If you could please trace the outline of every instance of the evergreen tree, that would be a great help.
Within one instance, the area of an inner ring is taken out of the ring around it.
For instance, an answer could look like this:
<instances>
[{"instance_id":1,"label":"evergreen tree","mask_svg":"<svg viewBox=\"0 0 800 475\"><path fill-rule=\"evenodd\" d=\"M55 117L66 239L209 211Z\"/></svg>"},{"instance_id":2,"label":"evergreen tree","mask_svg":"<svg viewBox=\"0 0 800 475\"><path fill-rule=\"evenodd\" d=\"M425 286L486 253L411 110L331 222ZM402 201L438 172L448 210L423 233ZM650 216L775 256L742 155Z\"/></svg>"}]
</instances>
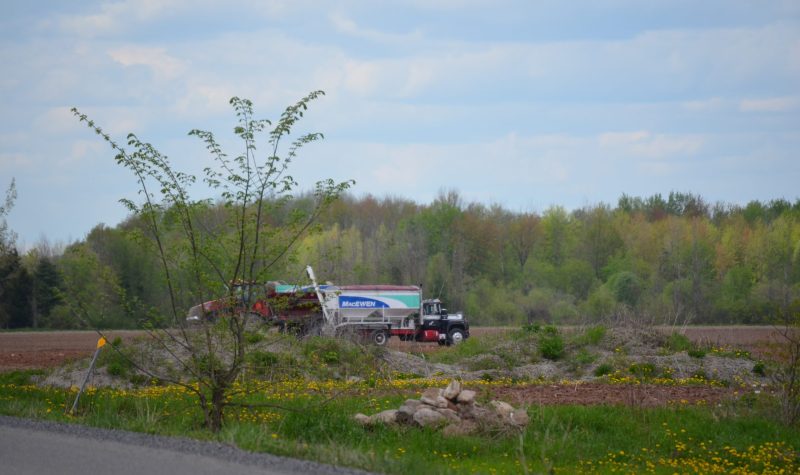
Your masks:
<instances>
[{"instance_id":1,"label":"evergreen tree","mask_svg":"<svg viewBox=\"0 0 800 475\"><path fill-rule=\"evenodd\" d=\"M32 280L29 274L22 264L16 249L12 249L0 255L0 326L7 328L20 328L32 326L32 317L30 307L30 302L32 294Z\"/></svg>"}]
</instances>

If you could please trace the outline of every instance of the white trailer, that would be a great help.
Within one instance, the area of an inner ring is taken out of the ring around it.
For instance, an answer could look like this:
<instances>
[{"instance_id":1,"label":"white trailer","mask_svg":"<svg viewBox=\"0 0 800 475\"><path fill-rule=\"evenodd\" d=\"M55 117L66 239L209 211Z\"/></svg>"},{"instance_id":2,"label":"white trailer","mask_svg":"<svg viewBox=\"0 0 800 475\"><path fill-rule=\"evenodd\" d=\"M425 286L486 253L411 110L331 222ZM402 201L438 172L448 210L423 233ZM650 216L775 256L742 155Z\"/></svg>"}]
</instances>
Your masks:
<instances>
[{"instance_id":1,"label":"white trailer","mask_svg":"<svg viewBox=\"0 0 800 475\"><path fill-rule=\"evenodd\" d=\"M378 345L384 345L391 336L398 336L401 340L437 342L441 345L459 343L469 336L469 324L461 313L448 314L438 299L422 300L422 288L415 286L385 285L351 285L343 286L329 285L323 289L318 286L310 265L307 270L316 290L327 326L337 333L356 332Z\"/></svg>"}]
</instances>

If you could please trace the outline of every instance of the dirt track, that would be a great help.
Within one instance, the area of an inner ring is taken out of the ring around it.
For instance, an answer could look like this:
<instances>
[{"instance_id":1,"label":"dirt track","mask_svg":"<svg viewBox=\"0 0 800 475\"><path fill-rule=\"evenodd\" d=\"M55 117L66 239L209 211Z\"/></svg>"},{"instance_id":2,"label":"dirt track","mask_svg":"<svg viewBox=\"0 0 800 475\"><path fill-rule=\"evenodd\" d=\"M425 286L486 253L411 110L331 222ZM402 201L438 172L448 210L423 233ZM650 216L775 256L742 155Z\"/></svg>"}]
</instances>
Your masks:
<instances>
[{"instance_id":1,"label":"dirt track","mask_svg":"<svg viewBox=\"0 0 800 475\"><path fill-rule=\"evenodd\" d=\"M63 331L61 332L0 332L0 371L31 368L45 368L57 366L64 361L89 355L95 348L99 335L92 331ZM764 326L752 327L738 326L716 327L698 327L687 327L685 333L691 340L717 346L728 346L747 350L757 354L764 354L764 347L779 342L781 338L774 327ZM443 347L429 343L402 342L393 337L388 345L393 349L410 352L426 352L441 351ZM473 327L470 332L474 338L487 334L508 331L506 327ZM120 337L126 340L145 334L140 331L109 331L106 336L110 339ZM672 332L671 328L664 328L664 332Z\"/></svg>"}]
</instances>

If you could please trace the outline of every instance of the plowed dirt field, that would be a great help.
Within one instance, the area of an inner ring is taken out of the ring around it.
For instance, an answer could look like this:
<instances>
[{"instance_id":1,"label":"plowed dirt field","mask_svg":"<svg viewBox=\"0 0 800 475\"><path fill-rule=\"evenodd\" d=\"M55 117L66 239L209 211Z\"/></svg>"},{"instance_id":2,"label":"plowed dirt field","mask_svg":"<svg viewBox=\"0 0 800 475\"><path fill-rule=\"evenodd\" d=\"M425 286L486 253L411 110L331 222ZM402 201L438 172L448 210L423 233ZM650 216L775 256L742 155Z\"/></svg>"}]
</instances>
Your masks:
<instances>
[{"instance_id":1,"label":"plowed dirt field","mask_svg":"<svg viewBox=\"0 0 800 475\"><path fill-rule=\"evenodd\" d=\"M67 360L83 357L91 354L95 347L98 339L98 334L92 331L61 331L59 332L0 332L0 371L31 368L46 368L56 366ZM773 327L766 326L752 327L738 326L716 327L687 327L684 332L691 340L717 346L724 346L747 350L760 355L765 354L770 346L780 341L781 337ZM389 344L390 348L402 351L424 352L441 351L445 348L431 343L400 342L398 338L391 338ZM473 327L470 334L474 337L494 333L509 331L506 327ZM126 340L145 334L140 331L109 331L106 336L112 339L118 336Z\"/></svg>"}]
</instances>

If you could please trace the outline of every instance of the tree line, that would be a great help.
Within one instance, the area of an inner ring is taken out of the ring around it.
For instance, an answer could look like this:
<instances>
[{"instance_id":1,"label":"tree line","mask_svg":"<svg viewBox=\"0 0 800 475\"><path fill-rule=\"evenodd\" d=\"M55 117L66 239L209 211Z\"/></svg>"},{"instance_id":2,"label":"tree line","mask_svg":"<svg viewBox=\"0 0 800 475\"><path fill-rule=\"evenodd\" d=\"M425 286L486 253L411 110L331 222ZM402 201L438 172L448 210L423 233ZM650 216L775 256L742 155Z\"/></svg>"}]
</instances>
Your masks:
<instances>
[{"instance_id":1,"label":"tree line","mask_svg":"<svg viewBox=\"0 0 800 475\"><path fill-rule=\"evenodd\" d=\"M687 193L638 197L622 195L615 206L601 203L570 211L554 205L541 212L515 212L498 205L466 203L456 191L443 192L429 205L394 197L344 197L338 201L301 237L294 251L280 257L267 278L304 284L303 266L311 263L320 279L342 284L385 283L422 285L425 297L440 297L451 311L464 311L474 324L515 325L537 321L568 324L598 321L622 314L656 323L768 323L800 297L800 200L753 201L744 206L707 203L701 196ZM145 314L165 313L170 300L148 235L139 218L133 217L114 227L98 225L82 240L55 250L44 242L19 256L3 220L3 244L0 259L0 328L36 327L77 328L88 326L135 327ZM222 240L235 231L223 227L230 209L210 202L202 212L203 232ZM298 196L274 208L267 223L277 230L310 204L309 196ZM75 305L93 306L87 314L100 316L94 323L75 319ZM177 225L166 211L161 218L166 229ZM177 302L186 309L198 302ZM172 276L179 286L182 276ZM10 194L6 204L14 204Z\"/></svg>"}]
</instances>

